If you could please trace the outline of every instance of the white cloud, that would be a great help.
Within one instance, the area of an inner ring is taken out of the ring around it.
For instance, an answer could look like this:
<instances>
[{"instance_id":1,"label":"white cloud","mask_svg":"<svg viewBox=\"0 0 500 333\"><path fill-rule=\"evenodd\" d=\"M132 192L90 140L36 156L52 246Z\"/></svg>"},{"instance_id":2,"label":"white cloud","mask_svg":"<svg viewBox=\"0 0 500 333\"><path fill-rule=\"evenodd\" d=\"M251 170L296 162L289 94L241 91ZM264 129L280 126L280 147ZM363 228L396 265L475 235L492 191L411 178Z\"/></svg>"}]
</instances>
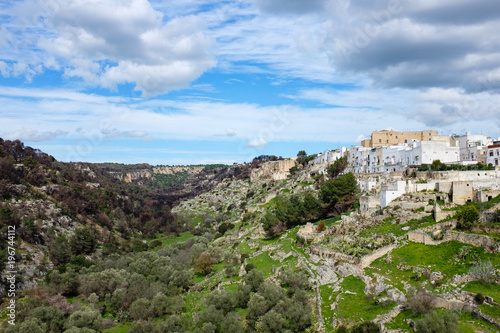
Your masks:
<instances>
[{"instance_id":1,"label":"white cloud","mask_svg":"<svg viewBox=\"0 0 500 333\"><path fill-rule=\"evenodd\" d=\"M23 128L14 132L6 133L4 137L8 140L17 140L34 142L51 141L56 139L59 137L67 135L67 132L61 130L40 132L40 131L29 128Z\"/></svg>"},{"instance_id":2,"label":"white cloud","mask_svg":"<svg viewBox=\"0 0 500 333\"><path fill-rule=\"evenodd\" d=\"M30 23L31 17L41 16L46 24L40 26L40 22L33 23L38 31L38 36L25 35L37 39L36 58L23 56L24 61L18 61L17 67L13 71L15 76L24 75L29 79L41 73L46 68L63 68L66 77L80 78L88 85L114 89L121 84L130 83L146 97L162 94L172 90L185 88L207 70L217 64L211 52L212 40L203 33L203 21L195 16L180 16L165 20L161 12L154 9L147 0L80 0L52 3L53 7L46 5L40 7L37 2L27 0L17 4L20 21Z\"/></svg>"},{"instance_id":3,"label":"white cloud","mask_svg":"<svg viewBox=\"0 0 500 333\"><path fill-rule=\"evenodd\" d=\"M251 147L255 148L264 147L268 145L267 141L261 138L257 139L254 139L250 141L246 144L246 147Z\"/></svg>"}]
</instances>

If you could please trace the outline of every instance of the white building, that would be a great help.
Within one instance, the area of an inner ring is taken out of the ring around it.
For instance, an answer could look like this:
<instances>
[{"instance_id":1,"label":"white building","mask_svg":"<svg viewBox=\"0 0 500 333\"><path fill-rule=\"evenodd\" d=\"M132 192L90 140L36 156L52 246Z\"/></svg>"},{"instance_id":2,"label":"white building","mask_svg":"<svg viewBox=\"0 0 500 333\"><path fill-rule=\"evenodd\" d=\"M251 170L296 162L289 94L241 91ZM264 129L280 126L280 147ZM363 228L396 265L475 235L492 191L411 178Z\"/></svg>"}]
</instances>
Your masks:
<instances>
[{"instance_id":1,"label":"white building","mask_svg":"<svg viewBox=\"0 0 500 333\"><path fill-rule=\"evenodd\" d=\"M431 164L435 160L439 160L443 163L457 163L459 160L459 146L454 146L448 141L432 141L409 140L409 143L372 148L356 146L351 148L349 152L349 161L351 170L355 173L367 173L405 171L408 166L419 166L423 164Z\"/></svg>"},{"instance_id":2,"label":"white building","mask_svg":"<svg viewBox=\"0 0 500 333\"><path fill-rule=\"evenodd\" d=\"M500 141L494 141L493 144L488 146L487 149L486 155L487 155L486 165L492 164L493 166L498 167L500 164Z\"/></svg>"},{"instance_id":3,"label":"white building","mask_svg":"<svg viewBox=\"0 0 500 333\"><path fill-rule=\"evenodd\" d=\"M328 163L333 162L341 158L346 155L347 150L346 147L341 147L343 148L332 150L327 150L322 153L317 154L316 158L315 158L313 163L316 164Z\"/></svg>"},{"instance_id":4,"label":"white building","mask_svg":"<svg viewBox=\"0 0 500 333\"><path fill-rule=\"evenodd\" d=\"M463 135L452 135L452 139L457 141L460 148L460 161L473 161L477 162L486 163L486 154L487 146L492 144L491 138L483 135L473 135L469 132L465 132L467 133Z\"/></svg>"}]
</instances>

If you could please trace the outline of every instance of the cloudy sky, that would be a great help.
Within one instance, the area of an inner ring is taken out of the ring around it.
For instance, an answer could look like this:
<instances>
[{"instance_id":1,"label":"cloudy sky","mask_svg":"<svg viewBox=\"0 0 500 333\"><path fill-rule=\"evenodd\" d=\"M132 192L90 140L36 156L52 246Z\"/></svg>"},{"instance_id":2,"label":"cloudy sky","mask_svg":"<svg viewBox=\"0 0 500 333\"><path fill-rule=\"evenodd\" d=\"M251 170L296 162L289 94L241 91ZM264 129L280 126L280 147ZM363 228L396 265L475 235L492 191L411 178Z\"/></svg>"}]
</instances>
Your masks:
<instances>
[{"instance_id":1,"label":"cloudy sky","mask_svg":"<svg viewBox=\"0 0 500 333\"><path fill-rule=\"evenodd\" d=\"M500 134L500 2L495 0L169 0L8 0L0 3L0 138L19 139L64 161L112 161L125 163L178 164L244 162L262 154L293 156L302 148L309 153L356 144L374 130L388 129L405 130L437 129L444 135L469 131L496 137Z\"/></svg>"}]
</instances>

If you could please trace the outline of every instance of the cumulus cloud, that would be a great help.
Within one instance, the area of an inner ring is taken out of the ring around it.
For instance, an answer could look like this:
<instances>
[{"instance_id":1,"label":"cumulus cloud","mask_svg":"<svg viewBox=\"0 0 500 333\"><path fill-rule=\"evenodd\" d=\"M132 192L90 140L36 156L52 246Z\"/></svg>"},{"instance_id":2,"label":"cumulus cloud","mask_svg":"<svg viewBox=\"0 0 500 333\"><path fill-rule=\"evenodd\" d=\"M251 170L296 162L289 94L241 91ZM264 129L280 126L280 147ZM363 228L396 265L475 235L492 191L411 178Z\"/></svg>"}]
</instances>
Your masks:
<instances>
[{"instance_id":1,"label":"cumulus cloud","mask_svg":"<svg viewBox=\"0 0 500 333\"><path fill-rule=\"evenodd\" d=\"M64 136L68 134L67 132L61 130L51 131L45 131L41 132L30 128L23 128L17 131L5 134L5 139L11 140L15 140L17 139L23 141L30 142L34 142L51 141L56 139L59 137Z\"/></svg>"},{"instance_id":2,"label":"cumulus cloud","mask_svg":"<svg viewBox=\"0 0 500 333\"><path fill-rule=\"evenodd\" d=\"M151 96L186 87L208 69L215 65L215 61L210 52L212 42L202 31L202 21L194 16L177 17L165 22L162 13L154 9L147 0L90 0L76 0L69 2L59 2L57 8L48 19L49 23L47 27L52 34L39 38L38 46L49 54L57 57L65 66L65 75L69 77L78 77L90 84L115 89L119 84L130 83L135 84L135 89L142 92L143 96Z\"/></svg>"},{"instance_id":3,"label":"cumulus cloud","mask_svg":"<svg viewBox=\"0 0 500 333\"><path fill-rule=\"evenodd\" d=\"M443 1L437 2L401 0L382 1L346 0L347 5L343 14L330 17L327 24L327 35L325 45L335 67L341 71L367 74L378 85L385 87L402 87L416 89L433 87L452 88L462 88L469 93L481 91L500 92L500 76L496 74L500 69L500 59L499 55L500 41L495 37L500 27L500 5L497 1L483 0L473 2L467 1Z\"/></svg>"},{"instance_id":4,"label":"cumulus cloud","mask_svg":"<svg viewBox=\"0 0 500 333\"><path fill-rule=\"evenodd\" d=\"M249 141L246 145L246 147L251 147L255 148L264 147L268 145L267 141L261 138L257 139L256 139Z\"/></svg>"}]
</instances>

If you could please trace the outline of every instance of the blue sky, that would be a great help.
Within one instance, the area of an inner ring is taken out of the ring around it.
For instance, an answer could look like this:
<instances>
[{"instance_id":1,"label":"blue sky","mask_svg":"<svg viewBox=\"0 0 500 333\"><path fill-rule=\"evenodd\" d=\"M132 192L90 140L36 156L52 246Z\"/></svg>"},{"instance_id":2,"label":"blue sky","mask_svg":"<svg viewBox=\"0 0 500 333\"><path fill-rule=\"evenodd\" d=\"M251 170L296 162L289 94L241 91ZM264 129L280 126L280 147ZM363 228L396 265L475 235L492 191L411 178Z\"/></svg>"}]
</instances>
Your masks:
<instances>
[{"instance_id":1,"label":"blue sky","mask_svg":"<svg viewBox=\"0 0 500 333\"><path fill-rule=\"evenodd\" d=\"M310 153L356 144L374 130L393 128L397 130L437 129L443 135L468 131L496 137L500 134L500 83L500 6L497 1L361 0L243 0L233 1L185 0L156 1L137 0L19 0L0 3L0 138L19 139L64 161L73 161L170 164L227 163L250 161L255 155L268 154L290 157L303 149Z\"/></svg>"}]
</instances>

